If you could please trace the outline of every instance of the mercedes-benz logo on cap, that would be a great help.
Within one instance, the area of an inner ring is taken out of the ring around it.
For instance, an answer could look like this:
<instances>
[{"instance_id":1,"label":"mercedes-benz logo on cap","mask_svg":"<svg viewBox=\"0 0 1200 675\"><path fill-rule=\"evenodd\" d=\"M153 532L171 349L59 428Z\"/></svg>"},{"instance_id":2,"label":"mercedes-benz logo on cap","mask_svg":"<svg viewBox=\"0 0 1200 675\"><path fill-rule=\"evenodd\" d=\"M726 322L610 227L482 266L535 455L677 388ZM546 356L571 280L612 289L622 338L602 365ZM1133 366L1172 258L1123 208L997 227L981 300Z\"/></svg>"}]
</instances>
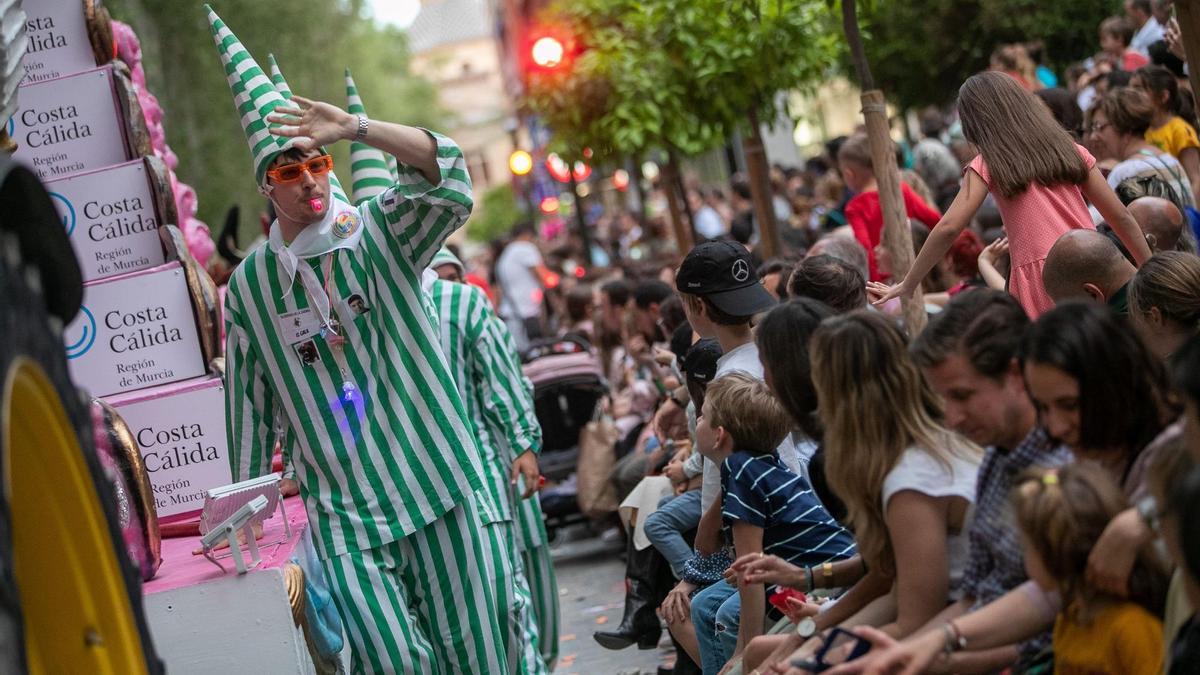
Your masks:
<instances>
[{"instance_id":1,"label":"mercedes-benz logo on cap","mask_svg":"<svg viewBox=\"0 0 1200 675\"><path fill-rule=\"evenodd\" d=\"M743 282L749 279L750 274L749 265L745 259L739 259L734 262L731 272L733 279L737 282Z\"/></svg>"}]
</instances>

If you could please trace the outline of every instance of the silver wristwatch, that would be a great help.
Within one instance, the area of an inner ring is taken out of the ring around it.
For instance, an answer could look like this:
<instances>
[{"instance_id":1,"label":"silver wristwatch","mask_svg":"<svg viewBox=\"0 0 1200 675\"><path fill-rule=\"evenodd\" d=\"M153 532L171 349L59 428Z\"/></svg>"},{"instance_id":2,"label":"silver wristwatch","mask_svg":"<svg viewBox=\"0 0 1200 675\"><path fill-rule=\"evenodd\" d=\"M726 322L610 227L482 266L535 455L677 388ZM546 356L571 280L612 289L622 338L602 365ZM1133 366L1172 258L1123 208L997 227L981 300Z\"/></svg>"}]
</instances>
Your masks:
<instances>
[{"instance_id":1,"label":"silver wristwatch","mask_svg":"<svg viewBox=\"0 0 1200 675\"><path fill-rule=\"evenodd\" d=\"M366 138L368 131L369 123L368 119L365 115L357 114L358 122L358 128L354 139L360 141Z\"/></svg>"}]
</instances>

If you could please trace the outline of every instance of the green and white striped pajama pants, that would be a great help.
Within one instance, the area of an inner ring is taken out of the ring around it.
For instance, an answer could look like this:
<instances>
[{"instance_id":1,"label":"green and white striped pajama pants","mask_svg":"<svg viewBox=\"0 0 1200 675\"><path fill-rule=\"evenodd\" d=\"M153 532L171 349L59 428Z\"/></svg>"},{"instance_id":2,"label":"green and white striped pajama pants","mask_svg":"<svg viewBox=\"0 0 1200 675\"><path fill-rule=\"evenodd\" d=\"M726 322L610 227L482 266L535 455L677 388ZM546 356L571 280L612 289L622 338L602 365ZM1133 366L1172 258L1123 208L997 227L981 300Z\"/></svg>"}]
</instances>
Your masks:
<instances>
[{"instance_id":1,"label":"green and white striped pajama pants","mask_svg":"<svg viewBox=\"0 0 1200 675\"><path fill-rule=\"evenodd\" d=\"M559 632L560 616L559 593L548 543L521 551L521 557L531 597L532 613L535 619L538 633L541 657L548 668L552 671L559 655Z\"/></svg>"},{"instance_id":2,"label":"green and white striped pajama pants","mask_svg":"<svg viewBox=\"0 0 1200 675\"><path fill-rule=\"evenodd\" d=\"M522 559L517 554L513 523L507 519L485 526L503 534L495 538L505 542L506 547L502 553L513 562L512 573L507 583L500 586L501 602L512 609L504 618L511 621L504 629L509 636L509 652L520 656L516 672L522 675L547 675L551 670L544 658L539 627L534 609L531 591Z\"/></svg>"},{"instance_id":3,"label":"green and white striped pajama pants","mask_svg":"<svg viewBox=\"0 0 1200 675\"><path fill-rule=\"evenodd\" d=\"M352 673L398 673L428 675L515 672L517 654L510 654L508 628L513 622L501 608L505 589L513 587L510 556L504 554L503 530L483 526L473 497L461 503L432 524L407 537L370 550L349 552L323 561L333 597L342 617L351 650Z\"/></svg>"}]
</instances>

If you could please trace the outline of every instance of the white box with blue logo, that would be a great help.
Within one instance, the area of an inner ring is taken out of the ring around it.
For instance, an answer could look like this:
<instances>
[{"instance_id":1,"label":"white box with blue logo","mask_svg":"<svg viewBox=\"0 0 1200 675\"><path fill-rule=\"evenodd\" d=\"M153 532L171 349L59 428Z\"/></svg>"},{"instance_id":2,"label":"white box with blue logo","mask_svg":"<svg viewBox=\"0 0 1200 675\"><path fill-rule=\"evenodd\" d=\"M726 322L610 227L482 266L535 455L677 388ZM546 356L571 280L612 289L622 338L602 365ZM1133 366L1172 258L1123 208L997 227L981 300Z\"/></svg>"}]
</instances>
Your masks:
<instances>
[{"instance_id":1,"label":"white box with blue logo","mask_svg":"<svg viewBox=\"0 0 1200 675\"><path fill-rule=\"evenodd\" d=\"M172 522L198 515L202 508L206 490L232 483L226 432L225 390L221 378L212 377L166 385L106 398L127 423L141 451L150 481L160 522Z\"/></svg>"},{"instance_id":2,"label":"white box with blue logo","mask_svg":"<svg viewBox=\"0 0 1200 675\"><path fill-rule=\"evenodd\" d=\"M166 262L158 229L160 221L145 161L139 160L46 182L46 188L60 215L78 259L85 282L159 266Z\"/></svg>"},{"instance_id":3,"label":"white box with blue logo","mask_svg":"<svg viewBox=\"0 0 1200 675\"><path fill-rule=\"evenodd\" d=\"M32 84L25 84L18 88L18 110L8 122L9 136L17 143L16 158L29 165L41 180L45 181L79 172L126 162L135 156L127 145L127 126L116 97L113 66L108 65L96 69Z\"/></svg>"},{"instance_id":4,"label":"white box with blue logo","mask_svg":"<svg viewBox=\"0 0 1200 675\"><path fill-rule=\"evenodd\" d=\"M176 261L166 265L90 283L85 286L83 308L64 333L69 368L74 381L95 396L101 397L202 376L206 372L192 299L183 267Z\"/></svg>"}]
</instances>

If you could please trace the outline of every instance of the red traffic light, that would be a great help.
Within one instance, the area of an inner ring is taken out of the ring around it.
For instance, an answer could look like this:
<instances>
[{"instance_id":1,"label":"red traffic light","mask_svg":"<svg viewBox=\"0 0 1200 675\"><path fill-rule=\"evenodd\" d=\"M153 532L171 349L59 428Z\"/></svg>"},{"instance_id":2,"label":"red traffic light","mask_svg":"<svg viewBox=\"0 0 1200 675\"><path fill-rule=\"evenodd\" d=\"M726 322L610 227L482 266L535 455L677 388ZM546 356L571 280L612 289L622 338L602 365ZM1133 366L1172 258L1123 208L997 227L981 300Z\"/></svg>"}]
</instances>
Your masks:
<instances>
[{"instance_id":1,"label":"red traffic light","mask_svg":"<svg viewBox=\"0 0 1200 675\"><path fill-rule=\"evenodd\" d=\"M529 28L522 41L522 46L518 52L522 68L526 75L532 77L556 79L570 72L574 59L578 56L579 46L576 39L566 27L553 24L540 24Z\"/></svg>"},{"instance_id":2,"label":"red traffic light","mask_svg":"<svg viewBox=\"0 0 1200 675\"><path fill-rule=\"evenodd\" d=\"M554 68L563 62L565 55L565 49L563 43L555 37L549 36L544 36L535 40L531 49L531 57L534 63L543 68Z\"/></svg>"}]
</instances>

